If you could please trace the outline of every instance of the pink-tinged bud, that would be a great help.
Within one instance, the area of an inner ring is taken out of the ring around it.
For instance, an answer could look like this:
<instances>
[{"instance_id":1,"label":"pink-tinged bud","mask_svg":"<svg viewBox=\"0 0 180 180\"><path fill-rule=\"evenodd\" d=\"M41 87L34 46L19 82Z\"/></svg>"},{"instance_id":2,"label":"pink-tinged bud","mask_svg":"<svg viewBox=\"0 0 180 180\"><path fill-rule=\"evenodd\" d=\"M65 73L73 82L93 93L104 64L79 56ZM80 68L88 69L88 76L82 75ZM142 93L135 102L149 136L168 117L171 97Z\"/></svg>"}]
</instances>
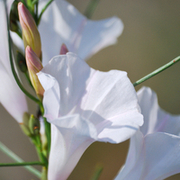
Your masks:
<instances>
[{"instance_id":1,"label":"pink-tinged bud","mask_svg":"<svg viewBox=\"0 0 180 180\"><path fill-rule=\"evenodd\" d=\"M40 60L30 46L27 46L26 49L26 62L28 69L31 82L36 92L37 96L41 99L42 99L44 92L44 90L36 74L37 73L42 70L43 67L41 62Z\"/></svg>"},{"instance_id":2,"label":"pink-tinged bud","mask_svg":"<svg viewBox=\"0 0 180 180\"><path fill-rule=\"evenodd\" d=\"M60 51L60 55L67 54L65 53L69 52L66 45L64 44L62 44Z\"/></svg>"},{"instance_id":3,"label":"pink-tinged bud","mask_svg":"<svg viewBox=\"0 0 180 180\"><path fill-rule=\"evenodd\" d=\"M27 46L30 46L39 58L41 59L41 42L40 35L35 22L31 14L28 10L24 5L23 3L19 2L18 5L18 10L19 18L22 29L22 35L24 43L25 48L25 50Z\"/></svg>"}]
</instances>

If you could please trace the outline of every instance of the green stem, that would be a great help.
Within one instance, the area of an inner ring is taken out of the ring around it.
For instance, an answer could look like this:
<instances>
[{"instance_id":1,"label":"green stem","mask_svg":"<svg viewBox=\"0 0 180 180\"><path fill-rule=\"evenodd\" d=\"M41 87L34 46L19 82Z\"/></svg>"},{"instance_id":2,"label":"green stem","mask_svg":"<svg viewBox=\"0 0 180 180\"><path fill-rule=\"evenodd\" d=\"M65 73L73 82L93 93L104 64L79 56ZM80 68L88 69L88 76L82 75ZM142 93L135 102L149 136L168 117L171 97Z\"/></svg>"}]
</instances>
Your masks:
<instances>
[{"instance_id":1,"label":"green stem","mask_svg":"<svg viewBox=\"0 0 180 180\"><path fill-rule=\"evenodd\" d=\"M84 13L85 16L89 19L91 19L92 16L100 0L90 0L90 1Z\"/></svg>"},{"instance_id":2,"label":"green stem","mask_svg":"<svg viewBox=\"0 0 180 180\"><path fill-rule=\"evenodd\" d=\"M133 82L134 87L149 79L158 74L166 69L170 67L176 63L179 62L180 58L180 56L176 57L176 58L172 60L168 63L159 68L147 75L140 79L134 83Z\"/></svg>"},{"instance_id":3,"label":"green stem","mask_svg":"<svg viewBox=\"0 0 180 180\"><path fill-rule=\"evenodd\" d=\"M4 167L13 166L24 166L35 165L39 165L44 166L44 164L40 162L23 162L21 163L0 163L0 167Z\"/></svg>"},{"instance_id":4,"label":"green stem","mask_svg":"<svg viewBox=\"0 0 180 180\"><path fill-rule=\"evenodd\" d=\"M43 14L48 7L53 1L54 0L49 0L49 1L42 10L39 16L37 25L39 25L41 18Z\"/></svg>"},{"instance_id":5,"label":"green stem","mask_svg":"<svg viewBox=\"0 0 180 180\"><path fill-rule=\"evenodd\" d=\"M32 137L31 139L36 148L37 153L40 161L43 162L44 165L47 169L48 165L48 162L42 151L42 147L40 137L39 135L35 136L34 138Z\"/></svg>"},{"instance_id":6,"label":"green stem","mask_svg":"<svg viewBox=\"0 0 180 180\"><path fill-rule=\"evenodd\" d=\"M46 134L48 146L48 155L50 151L51 139L51 127L49 122L47 122L46 118L43 117L44 121Z\"/></svg>"},{"instance_id":7,"label":"green stem","mask_svg":"<svg viewBox=\"0 0 180 180\"><path fill-rule=\"evenodd\" d=\"M43 117L44 122L46 135L47 139L48 147L48 154L50 152L51 140L51 126L49 122L48 123L45 117ZM42 103L40 106L40 109L42 116L44 115L44 109Z\"/></svg>"},{"instance_id":8,"label":"green stem","mask_svg":"<svg viewBox=\"0 0 180 180\"><path fill-rule=\"evenodd\" d=\"M11 42L10 33L8 22L8 18L7 9L5 1L3 2L5 3L6 15L7 26L8 34L8 39L9 53L10 63L12 72L17 84L18 84L19 88L31 99L37 103L39 104L40 100L39 102L39 99L38 99L33 96L27 91L26 90L21 83L19 79L15 70L12 56Z\"/></svg>"},{"instance_id":9,"label":"green stem","mask_svg":"<svg viewBox=\"0 0 180 180\"><path fill-rule=\"evenodd\" d=\"M38 1L40 0L37 0L36 5L36 23L38 26L38 6L39 2Z\"/></svg>"},{"instance_id":10,"label":"green stem","mask_svg":"<svg viewBox=\"0 0 180 180\"><path fill-rule=\"evenodd\" d=\"M2 143L0 141L0 150L4 153L9 157L15 161L21 163L25 162L13 152L9 149ZM24 168L31 172L31 173L35 175L39 178L41 178L41 172L40 172L34 168L30 166L24 166Z\"/></svg>"}]
</instances>

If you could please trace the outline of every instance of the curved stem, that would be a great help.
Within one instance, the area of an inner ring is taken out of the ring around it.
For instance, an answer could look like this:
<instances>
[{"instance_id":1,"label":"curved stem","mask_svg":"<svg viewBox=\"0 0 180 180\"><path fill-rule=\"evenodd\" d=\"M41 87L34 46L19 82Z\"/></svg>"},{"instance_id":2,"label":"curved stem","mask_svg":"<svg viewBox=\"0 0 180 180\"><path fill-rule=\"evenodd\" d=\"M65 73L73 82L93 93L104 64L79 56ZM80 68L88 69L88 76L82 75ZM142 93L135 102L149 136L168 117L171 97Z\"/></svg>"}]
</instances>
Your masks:
<instances>
[{"instance_id":1,"label":"curved stem","mask_svg":"<svg viewBox=\"0 0 180 180\"><path fill-rule=\"evenodd\" d=\"M37 25L39 25L41 18L43 14L48 7L53 1L54 0L49 0L49 1L42 10L39 16Z\"/></svg>"},{"instance_id":2,"label":"curved stem","mask_svg":"<svg viewBox=\"0 0 180 180\"><path fill-rule=\"evenodd\" d=\"M159 68L147 75L140 79L134 83L133 82L134 87L149 79L158 74L166 69L170 67L176 63L179 62L180 58L180 56L176 57L176 58L172 60L168 63Z\"/></svg>"},{"instance_id":3,"label":"curved stem","mask_svg":"<svg viewBox=\"0 0 180 180\"><path fill-rule=\"evenodd\" d=\"M8 18L7 9L5 1L4 0L6 12L7 29L8 33L8 39L9 53L10 63L12 72L17 84L18 84L19 87L24 93L25 94L31 99L37 103L39 104L40 101L32 95L25 89L21 83L15 70L12 56L11 42L10 33L8 22Z\"/></svg>"},{"instance_id":4,"label":"curved stem","mask_svg":"<svg viewBox=\"0 0 180 180\"><path fill-rule=\"evenodd\" d=\"M4 167L15 166L24 166L35 165L39 165L44 166L44 163L40 162L23 162L21 163L0 163L0 167Z\"/></svg>"},{"instance_id":5,"label":"curved stem","mask_svg":"<svg viewBox=\"0 0 180 180\"><path fill-rule=\"evenodd\" d=\"M25 162L13 152L9 149L2 143L0 141L0 150L4 153L9 157L15 161L21 163ZM24 166L24 168L31 172L31 173L35 175L39 178L41 178L41 172L40 172L34 168L30 166Z\"/></svg>"}]
</instances>

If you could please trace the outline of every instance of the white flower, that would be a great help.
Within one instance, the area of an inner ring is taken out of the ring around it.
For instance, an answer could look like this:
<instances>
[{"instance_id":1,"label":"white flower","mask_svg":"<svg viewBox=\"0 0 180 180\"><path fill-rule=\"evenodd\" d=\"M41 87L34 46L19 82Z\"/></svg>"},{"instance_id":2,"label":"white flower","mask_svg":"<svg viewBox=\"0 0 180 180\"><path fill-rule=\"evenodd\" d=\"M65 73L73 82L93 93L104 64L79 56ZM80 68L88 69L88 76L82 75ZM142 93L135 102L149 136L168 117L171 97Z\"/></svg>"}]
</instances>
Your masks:
<instances>
[{"instance_id":1,"label":"white flower","mask_svg":"<svg viewBox=\"0 0 180 180\"><path fill-rule=\"evenodd\" d=\"M51 148L49 162L49 169L48 174L49 180L62 180L67 178L88 146L95 141L100 141L114 143L119 143L131 137L143 123L142 115L139 113L138 108L136 93L133 86L128 78L125 72L114 70L107 72L101 72L90 68L87 64L72 53L68 53L65 55L55 57L43 68L41 72L37 74L42 85L45 90L43 102L43 105L45 109L45 116L51 124Z\"/></svg>"},{"instance_id":2,"label":"white flower","mask_svg":"<svg viewBox=\"0 0 180 180\"><path fill-rule=\"evenodd\" d=\"M115 180L130 180L134 179L143 180L161 180L166 178L172 175L180 172L180 136L179 138L180 130L180 116L177 116L169 114L164 111L159 107L156 94L149 88L145 87L138 91L138 96L141 109L144 116L144 124L136 134L131 138L130 142L130 146L126 162L124 166L118 175Z\"/></svg>"},{"instance_id":3,"label":"white flower","mask_svg":"<svg viewBox=\"0 0 180 180\"><path fill-rule=\"evenodd\" d=\"M11 71L10 63L9 59L8 44L7 27L5 10L4 1L0 1L0 15L1 19L0 24L0 70L0 102L13 117L20 123L22 122L23 115L27 110L27 106L26 102L25 97L22 91L21 91L16 83ZM9 0L8 3L10 2Z\"/></svg>"},{"instance_id":4,"label":"white flower","mask_svg":"<svg viewBox=\"0 0 180 180\"><path fill-rule=\"evenodd\" d=\"M62 0L54 0L51 4L47 9L43 15L39 26L39 30L41 38L42 44L42 53L43 65L46 65L52 57L60 54L60 49L63 42L67 47L69 51L78 54L82 59L86 59L94 54L103 48L113 44L117 42L117 37L122 33L123 29L123 23L119 18L115 17L110 18L102 20L95 21L89 20L79 12L76 8L66 1ZM20 43L20 38L13 32L12 35L14 42L19 48L23 49L23 42ZM45 0L39 1L39 13L48 1Z\"/></svg>"}]
</instances>

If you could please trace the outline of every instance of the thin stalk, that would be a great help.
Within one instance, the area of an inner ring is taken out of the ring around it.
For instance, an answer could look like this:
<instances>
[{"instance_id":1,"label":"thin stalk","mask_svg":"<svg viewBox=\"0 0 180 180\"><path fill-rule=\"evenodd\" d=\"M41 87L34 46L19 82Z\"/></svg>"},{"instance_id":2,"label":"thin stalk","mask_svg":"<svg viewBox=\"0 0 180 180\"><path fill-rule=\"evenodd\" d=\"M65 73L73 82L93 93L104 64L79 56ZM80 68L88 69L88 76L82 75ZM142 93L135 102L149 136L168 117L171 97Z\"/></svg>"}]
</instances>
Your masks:
<instances>
[{"instance_id":1,"label":"thin stalk","mask_svg":"<svg viewBox=\"0 0 180 180\"><path fill-rule=\"evenodd\" d=\"M45 126L45 130L47 139L48 147L48 154L50 152L51 138L51 126L49 122L47 122L46 118L43 117Z\"/></svg>"},{"instance_id":2,"label":"thin stalk","mask_svg":"<svg viewBox=\"0 0 180 180\"><path fill-rule=\"evenodd\" d=\"M37 153L40 161L43 162L44 165L47 169L48 163L48 162L42 151L42 147L40 137L39 135L36 136L31 138L32 141L36 148Z\"/></svg>"},{"instance_id":3,"label":"thin stalk","mask_svg":"<svg viewBox=\"0 0 180 180\"><path fill-rule=\"evenodd\" d=\"M159 68L147 75L140 79L134 83L133 82L134 87L149 79L163 71L170 67L176 63L179 62L180 58L180 56L176 57L176 58L172 60L168 63Z\"/></svg>"},{"instance_id":4,"label":"thin stalk","mask_svg":"<svg viewBox=\"0 0 180 180\"><path fill-rule=\"evenodd\" d=\"M100 0L90 0L90 1L84 13L85 16L89 19L91 19L92 16Z\"/></svg>"},{"instance_id":5,"label":"thin stalk","mask_svg":"<svg viewBox=\"0 0 180 180\"><path fill-rule=\"evenodd\" d=\"M4 167L15 166L24 166L35 165L39 165L44 166L44 164L40 162L23 162L21 163L0 163L0 167Z\"/></svg>"},{"instance_id":6,"label":"thin stalk","mask_svg":"<svg viewBox=\"0 0 180 180\"><path fill-rule=\"evenodd\" d=\"M48 7L53 1L54 0L49 0L49 1L44 7L41 12L39 16L37 25L39 25L41 18L43 14Z\"/></svg>"},{"instance_id":7,"label":"thin stalk","mask_svg":"<svg viewBox=\"0 0 180 180\"><path fill-rule=\"evenodd\" d=\"M24 163L24 161L18 156L8 148L2 143L0 141L0 150L4 153L9 157L15 161L20 163ZM39 178L41 178L41 172L40 172L34 168L30 166L24 166L24 168L31 172L31 173L35 175Z\"/></svg>"},{"instance_id":8,"label":"thin stalk","mask_svg":"<svg viewBox=\"0 0 180 180\"><path fill-rule=\"evenodd\" d=\"M42 104L40 105L39 105L42 116L44 121L45 131L47 139L48 145L48 154L50 152L51 140L51 126L49 122L47 122L47 120L44 116L43 118L44 112L44 108Z\"/></svg>"},{"instance_id":9,"label":"thin stalk","mask_svg":"<svg viewBox=\"0 0 180 180\"><path fill-rule=\"evenodd\" d=\"M38 1L40 0L37 0L36 5L36 23L38 26L38 6L39 2Z\"/></svg>"},{"instance_id":10,"label":"thin stalk","mask_svg":"<svg viewBox=\"0 0 180 180\"><path fill-rule=\"evenodd\" d=\"M24 93L25 94L31 99L37 103L39 104L40 103L39 99L36 98L32 95L24 88L19 79L15 70L12 56L11 40L10 36L10 32L8 22L8 18L7 9L5 1L3 2L5 3L6 15L7 26L8 34L8 39L9 53L10 63L12 72L17 84L18 84L19 87Z\"/></svg>"}]
</instances>

